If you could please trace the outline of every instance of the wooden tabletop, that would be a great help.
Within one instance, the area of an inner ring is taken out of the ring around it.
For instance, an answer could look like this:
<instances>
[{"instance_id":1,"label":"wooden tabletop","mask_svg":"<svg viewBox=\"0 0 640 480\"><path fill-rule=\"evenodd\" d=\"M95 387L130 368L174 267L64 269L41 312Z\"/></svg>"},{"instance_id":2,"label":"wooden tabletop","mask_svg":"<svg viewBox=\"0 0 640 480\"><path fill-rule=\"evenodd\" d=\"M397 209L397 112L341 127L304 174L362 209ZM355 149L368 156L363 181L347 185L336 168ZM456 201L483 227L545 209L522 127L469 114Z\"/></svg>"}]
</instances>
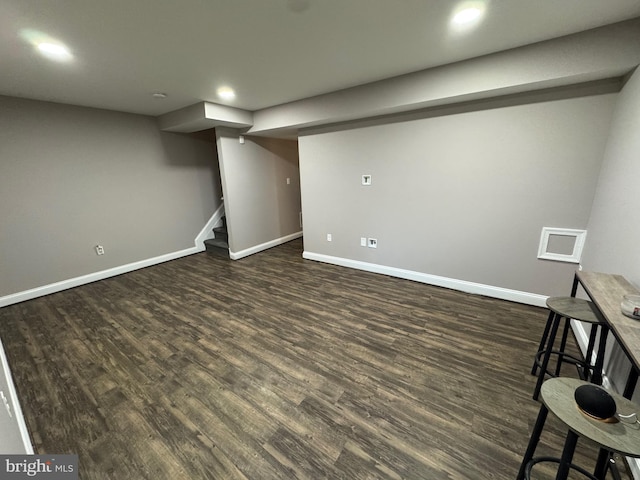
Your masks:
<instances>
[{"instance_id":1,"label":"wooden tabletop","mask_svg":"<svg viewBox=\"0 0 640 480\"><path fill-rule=\"evenodd\" d=\"M624 315L621 311L621 302L624 295L629 294L640 294L638 290L626 280L623 276L593 272L577 271L576 275L579 281L591 299L596 305L606 320L619 343L636 368L640 370L640 320L635 320Z\"/></svg>"},{"instance_id":2,"label":"wooden tabletop","mask_svg":"<svg viewBox=\"0 0 640 480\"><path fill-rule=\"evenodd\" d=\"M574 394L577 387L590 384L578 379L560 377L546 380L541 389L541 397L546 407L572 430L582 436L590 439L600 446L604 446L607 450L633 457L640 457L640 427L636 424L627 424L622 422L608 423L591 418L580 411L575 401ZM632 413L640 413L640 406L619 395L611 393L616 403L617 413L625 415Z\"/></svg>"}]
</instances>

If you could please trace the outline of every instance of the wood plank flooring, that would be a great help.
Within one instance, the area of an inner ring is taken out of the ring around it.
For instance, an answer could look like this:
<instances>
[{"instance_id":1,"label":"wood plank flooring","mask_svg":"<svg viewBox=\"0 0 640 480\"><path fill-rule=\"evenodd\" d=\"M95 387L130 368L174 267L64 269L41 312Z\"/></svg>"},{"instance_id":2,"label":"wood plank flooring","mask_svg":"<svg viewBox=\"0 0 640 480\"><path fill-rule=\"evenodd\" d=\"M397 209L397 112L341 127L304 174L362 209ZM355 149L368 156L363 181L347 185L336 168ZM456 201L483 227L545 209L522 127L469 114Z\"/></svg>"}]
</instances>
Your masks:
<instances>
[{"instance_id":1,"label":"wood plank flooring","mask_svg":"<svg viewBox=\"0 0 640 480\"><path fill-rule=\"evenodd\" d=\"M81 479L233 479L256 480L285 479L514 479L539 407L531 398L535 379L528 374L547 315L545 310L301 259L302 241L295 241L235 262L215 255L203 253L0 309L0 331L35 449L39 453L78 453ZM539 452L559 454L565 433L556 420L550 417ZM592 469L597 450L581 441L575 461Z\"/></svg>"}]
</instances>

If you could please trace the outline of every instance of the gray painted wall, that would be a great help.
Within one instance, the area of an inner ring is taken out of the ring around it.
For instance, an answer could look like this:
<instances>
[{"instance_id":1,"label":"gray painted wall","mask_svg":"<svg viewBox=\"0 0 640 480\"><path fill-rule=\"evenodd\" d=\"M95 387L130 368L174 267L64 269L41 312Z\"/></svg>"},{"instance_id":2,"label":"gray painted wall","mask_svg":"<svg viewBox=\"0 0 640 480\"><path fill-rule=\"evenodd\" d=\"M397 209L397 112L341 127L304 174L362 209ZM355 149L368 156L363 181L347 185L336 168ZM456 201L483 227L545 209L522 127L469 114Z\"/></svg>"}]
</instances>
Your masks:
<instances>
[{"instance_id":1,"label":"gray painted wall","mask_svg":"<svg viewBox=\"0 0 640 480\"><path fill-rule=\"evenodd\" d=\"M297 141L252 137L246 136L244 145L240 143L238 131L232 129L216 128L225 205L228 227L230 252L239 254L301 231L299 218L300 206L300 188ZM287 184L287 177L291 182Z\"/></svg>"},{"instance_id":2,"label":"gray painted wall","mask_svg":"<svg viewBox=\"0 0 640 480\"><path fill-rule=\"evenodd\" d=\"M640 71L636 71L630 78L618 96L610 134L588 226L589 231L582 263L585 270L624 275L635 287L640 288L640 132ZM604 366L612 383L620 390L624 387L630 364L620 348L609 348L611 362ZM636 389L635 399L640 401L640 389ZM610 347L615 343L610 339Z\"/></svg>"},{"instance_id":3,"label":"gray painted wall","mask_svg":"<svg viewBox=\"0 0 640 480\"><path fill-rule=\"evenodd\" d=\"M508 106L501 101L482 103L482 110L461 112L459 108L438 111L437 116L409 121L324 132L311 130L299 140L305 252L338 257L543 295L568 295L576 265L536 259L542 226L583 229L587 227L616 95L607 94ZM360 248L360 237L378 238L378 249ZM360 185L363 173L373 175L373 186ZM328 233L333 235L332 243L325 240Z\"/></svg>"},{"instance_id":4,"label":"gray painted wall","mask_svg":"<svg viewBox=\"0 0 640 480\"><path fill-rule=\"evenodd\" d=\"M636 71L629 79L619 95L614 116L591 214L583 264L585 268L594 271L622 274L637 287L640 288L640 92L640 71Z\"/></svg>"},{"instance_id":5,"label":"gray painted wall","mask_svg":"<svg viewBox=\"0 0 640 480\"><path fill-rule=\"evenodd\" d=\"M80 276L193 247L195 238L219 205L221 188L216 176L217 164L215 143L179 134L159 132L154 118L136 115L0 96L0 297ZM93 247L102 243L107 253L98 257Z\"/></svg>"}]
</instances>

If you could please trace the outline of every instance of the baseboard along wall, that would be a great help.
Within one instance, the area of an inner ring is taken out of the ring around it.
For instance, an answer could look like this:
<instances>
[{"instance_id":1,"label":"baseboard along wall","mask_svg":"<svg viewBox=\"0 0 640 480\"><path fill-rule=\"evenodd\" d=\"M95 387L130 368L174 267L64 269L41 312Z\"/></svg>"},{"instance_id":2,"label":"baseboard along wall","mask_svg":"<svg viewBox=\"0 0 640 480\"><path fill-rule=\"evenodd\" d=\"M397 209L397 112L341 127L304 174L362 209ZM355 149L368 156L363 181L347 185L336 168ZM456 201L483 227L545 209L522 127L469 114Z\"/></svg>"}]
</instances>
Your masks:
<instances>
[{"instance_id":1,"label":"baseboard along wall","mask_svg":"<svg viewBox=\"0 0 640 480\"><path fill-rule=\"evenodd\" d=\"M69 279L1 297L0 298L0 307L2 307L29 300L86 284L161 263L203 251L204 247L194 247L187 249L116 267Z\"/></svg>"},{"instance_id":2,"label":"baseboard along wall","mask_svg":"<svg viewBox=\"0 0 640 480\"><path fill-rule=\"evenodd\" d=\"M414 271L364 262L305 251L302 258L337 265L414 281L479 295L541 307L546 307L547 296L471 282Z\"/></svg>"},{"instance_id":3,"label":"baseboard along wall","mask_svg":"<svg viewBox=\"0 0 640 480\"><path fill-rule=\"evenodd\" d=\"M8 295L0 297L0 307L22 302L61 291L140 269L204 251L205 250L204 241L212 232L214 227L221 223L221 220L224 215L224 204L222 204L216 210L196 237L194 241L194 247L139 261L104 270L42 286Z\"/></svg>"},{"instance_id":4,"label":"baseboard along wall","mask_svg":"<svg viewBox=\"0 0 640 480\"><path fill-rule=\"evenodd\" d=\"M229 255L232 260L237 260L248 256L268 249L288 242L295 239L299 238L303 236L303 232L299 231L292 234L281 237L237 252L229 251Z\"/></svg>"}]
</instances>

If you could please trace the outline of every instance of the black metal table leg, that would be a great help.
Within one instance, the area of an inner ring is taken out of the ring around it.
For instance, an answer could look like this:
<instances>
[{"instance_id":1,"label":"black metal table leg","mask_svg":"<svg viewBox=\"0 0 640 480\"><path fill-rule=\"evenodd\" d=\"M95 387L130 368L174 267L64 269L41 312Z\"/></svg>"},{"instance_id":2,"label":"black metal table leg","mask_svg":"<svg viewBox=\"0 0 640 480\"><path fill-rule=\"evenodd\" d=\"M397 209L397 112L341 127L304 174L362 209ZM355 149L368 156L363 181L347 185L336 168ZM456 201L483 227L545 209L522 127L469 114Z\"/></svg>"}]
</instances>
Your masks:
<instances>
[{"instance_id":1,"label":"black metal table leg","mask_svg":"<svg viewBox=\"0 0 640 480\"><path fill-rule=\"evenodd\" d=\"M554 316L554 312L550 311L540 343L537 352L542 351L545 347ZM531 375L536 375L538 367L537 363L534 359L533 367L532 365Z\"/></svg>"},{"instance_id":2,"label":"black metal table leg","mask_svg":"<svg viewBox=\"0 0 640 480\"><path fill-rule=\"evenodd\" d=\"M575 272L570 296L574 297L576 296L578 287L579 281L577 274Z\"/></svg>"},{"instance_id":3,"label":"black metal table leg","mask_svg":"<svg viewBox=\"0 0 640 480\"><path fill-rule=\"evenodd\" d=\"M585 365L584 380L589 381L593 376L593 368L590 367L591 365L593 353L595 347L595 343L597 335L597 331L599 326L598 324L591 324L589 339L587 350L585 357Z\"/></svg>"},{"instance_id":4,"label":"black metal table leg","mask_svg":"<svg viewBox=\"0 0 640 480\"><path fill-rule=\"evenodd\" d=\"M577 434L571 430L569 430L566 438L561 458L556 477L556 480L566 480L568 476L570 470L572 458L574 453L578 438Z\"/></svg>"},{"instance_id":5,"label":"black metal table leg","mask_svg":"<svg viewBox=\"0 0 640 480\"><path fill-rule=\"evenodd\" d=\"M596 362L594 368L593 375L591 379L591 382L598 385L602 385L602 375L606 344L607 337L609 329L608 326L604 324L600 324L600 335L599 344Z\"/></svg>"},{"instance_id":6,"label":"black metal table leg","mask_svg":"<svg viewBox=\"0 0 640 480\"><path fill-rule=\"evenodd\" d=\"M622 480L617 464L612 454L610 454L608 461L608 472L610 472L614 480Z\"/></svg>"},{"instance_id":7,"label":"black metal table leg","mask_svg":"<svg viewBox=\"0 0 640 480\"><path fill-rule=\"evenodd\" d=\"M594 476L599 480L604 480L607 472L608 464L610 456L610 452L606 449L600 448L598 457L594 471Z\"/></svg>"},{"instance_id":8,"label":"black metal table leg","mask_svg":"<svg viewBox=\"0 0 640 480\"><path fill-rule=\"evenodd\" d=\"M631 399L635 390L638 378L638 371L632 364L631 370L627 378L627 380L623 394L623 398L624 397L628 399Z\"/></svg>"},{"instance_id":9,"label":"black metal table leg","mask_svg":"<svg viewBox=\"0 0 640 480\"><path fill-rule=\"evenodd\" d=\"M540 390L544 381L553 347L559 326L560 321L562 317L558 314L554 314L554 316L546 348L541 366L541 370L539 374L535 389L534 390L533 399L538 401Z\"/></svg>"},{"instance_id":10,"label":"black metal table leg","mask_svg":"<svg viewBox=\"0 0 640 480\"><path fill-rule=\"evenodd\" d=\"M560 372L565 355L565 350L567 341L568 333L570 328L571 318L565 318L565 325L564 327L558 354L558 359L555 372L556 377L560 376Z\"/></svg>"},{"instance_id":11,"label":"black metal table leg","mask_svg":"<svg viewBox=\"0 0 640 480\"><path fill-rule=\"evenodd\" d=\"M527 465L532 459L539 441L546 419L548 414L548 410L546 406L542 404L535 424L525 453L519 470L517 475L516 480L524 480L525 469Z\"/></svg>"}]
</instances>

